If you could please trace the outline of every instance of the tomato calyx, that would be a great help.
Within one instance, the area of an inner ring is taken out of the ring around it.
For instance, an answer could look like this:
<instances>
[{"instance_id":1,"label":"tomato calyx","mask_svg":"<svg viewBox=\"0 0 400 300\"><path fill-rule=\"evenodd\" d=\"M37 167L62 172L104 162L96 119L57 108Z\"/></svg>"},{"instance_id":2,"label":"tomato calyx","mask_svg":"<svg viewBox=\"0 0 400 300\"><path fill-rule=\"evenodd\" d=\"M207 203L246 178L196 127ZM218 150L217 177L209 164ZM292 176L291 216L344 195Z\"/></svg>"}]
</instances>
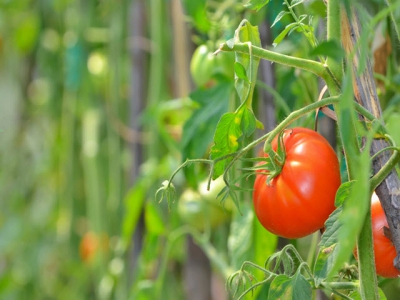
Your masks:
<instances>
[{"instance_id":1,"label":"tomato calyx","mask_svg":"<svg viewBox=\"0 0 400 300\"><path fill-rule=\"evenodd\" d=\"M264 151L266 155L264 159L265 163L261 165L264 171L268 171L263 173L267 175L266 180L266 184L271 187L271 181L280 174L284 165L286 159L286 155L285 148L283 140L283 130L278 136L278 140L277 151L275 152L272 148L271 144L267 140L264 146Z\"/></svg>"}]
</instances>

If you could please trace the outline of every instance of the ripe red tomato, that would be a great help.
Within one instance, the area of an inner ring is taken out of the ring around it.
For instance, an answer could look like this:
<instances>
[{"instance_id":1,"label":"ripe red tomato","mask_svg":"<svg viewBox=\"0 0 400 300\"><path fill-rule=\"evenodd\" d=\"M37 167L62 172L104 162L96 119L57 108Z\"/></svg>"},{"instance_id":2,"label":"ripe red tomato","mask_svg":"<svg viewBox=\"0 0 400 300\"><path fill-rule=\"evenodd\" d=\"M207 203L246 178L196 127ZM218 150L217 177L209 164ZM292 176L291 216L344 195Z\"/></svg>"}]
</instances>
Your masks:
<instances>
[{"instance_id":1,"label":"ripe red tomato","mask_svg":"<svg viewBox=\"0 0 400 300\"><path fill-rule=\"evenodd\" d=\"M280 174L271 180L269 187L266 182L267 176L258 172L254 185L253 202L256 214L261 224L269 231L277 235L288 238L300 238L312 233L323 227L326 220L335 208L334 203L336 192L341 183L338 159L335 152L326 140L318 133L309 129L300 127L292 129L286 129L283 135L283 144L285 148L286 158ZM277 137L272 143L272 150L277 151Z\"/></svg>"},{"instance_id":2,"label":"ripe red tomato","mask_svg":"<svg viewBox=\"0 0 400 300\"><path fill-rule=\"evenodd\" d=\"M374 251L376 270L377 274L384 277L393 278L400 276L400 271L393 266L393 262L396 256L396 250L393 244L389 238L384 235L384 227L388 227L387 220L385 214L378 198L374 192L372 199L371 206L372 225L374 245Z\"/></svg>"}]
</instances>

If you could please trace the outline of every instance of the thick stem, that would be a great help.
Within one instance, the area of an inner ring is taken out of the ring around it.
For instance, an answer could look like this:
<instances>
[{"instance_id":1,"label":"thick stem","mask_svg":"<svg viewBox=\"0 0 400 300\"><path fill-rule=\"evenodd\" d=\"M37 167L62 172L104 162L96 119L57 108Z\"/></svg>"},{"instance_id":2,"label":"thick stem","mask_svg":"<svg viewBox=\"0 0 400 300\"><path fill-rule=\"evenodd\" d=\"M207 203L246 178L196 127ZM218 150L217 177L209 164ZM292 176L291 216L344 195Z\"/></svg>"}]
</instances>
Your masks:
<instances>
[{"instance_id":1,"label":"thick stem","mask_svg":"<svg viewBox=\"0 0 400 300\"><path fill-rule=\"evenodd\" d=\"M292 67L297 68L311 72L323 78L324 79L329 77L329 76L323 64L312 60L304 59L290 56L278 53L265 49L252 45L250 47L248 43L235 43L231 49L226 43L222 43L218 51L233 51L243 53L250 55L250 50L251 48L252 55L259 58L264 59L284 65Z\"/></svg>"},{"instance_id":2,"label":"thick stem","mask_svg":"<svg viewBox=\"0 0 400 300\"><path fill-rule=\"evenodd\" d=\"M400 189L400 180L395 171L396 170L392 170L381 184L377 187L376 191L386 215L391 232L393 242L396 248L397 256L394 262L395 267L400 270L400 195L398 192ZM381 119L381 110L379 100L377 94L373 73L370 61L367 59L365 64L365 69L363 73L355 77L353 83L354 93L357 101L374 115L377 119ZM346 35L343 40L344 47L347 53L353 53L352 59L353 73L359 74L361 62L360 48L358 46L358 41L360 37L361 25L356 13L353 9L350 17L344 16L342 25L345 26L345 31ZM373 172L376 173L387 163L390 158L389 152L384 152L373 161ZM371 147L371 156L383 149L389 146L385 140L379 140L374 140Z\"/></svg>"},{"instance_id":3,"label":"thick stem","mask_svg":"<svg viewBox=\"0 0 400 300\"><path fill-rule=\"evenodd\" d=\"M327 6L327 40L336 42L340 45L340 38L341 38L340 34L341 30L340 31L341 26L340 21L340 1L328 1ZM337 82L341 82L343 71L341 62L338 62L331 58L326 59L326 64Z\"/></svg>"}]
</instances>

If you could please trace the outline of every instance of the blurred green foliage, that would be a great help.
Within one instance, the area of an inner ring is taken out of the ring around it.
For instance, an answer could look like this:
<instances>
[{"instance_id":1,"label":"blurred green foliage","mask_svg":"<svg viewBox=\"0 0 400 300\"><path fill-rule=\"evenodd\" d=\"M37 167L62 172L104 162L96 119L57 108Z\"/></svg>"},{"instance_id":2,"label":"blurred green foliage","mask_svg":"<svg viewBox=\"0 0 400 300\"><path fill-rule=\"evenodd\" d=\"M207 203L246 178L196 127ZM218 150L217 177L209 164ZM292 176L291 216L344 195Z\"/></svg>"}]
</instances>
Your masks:
<instances>
[{"instance_id":1,"label":"blurred green foliage","mask_svg":"<svg viewBox=\"0 0 400 300\"><path fill-rule=\"evenodd\" d=\"M187 258L185 236L192 235L211 261L214 273L223 281L247 259L260 264L276 249L277 237L265 231L256 220L250 204L250 193L240 195L241 213L234 209L231 217L219 227L200 232L186 224L179 216L176 202L169 211L166 203L157 204L154 195L161 182L186 158L207 157L216 123L223 113L237 106L238 99L234 93L233 76L215 74L209 86L195 87L191 83L188 95L177 95L175 86L189 75L189 67L183 74L175 72L176 62L169 56L175 51L173 19L178 17L172 1L144 1L145 37L131 37L132 7L141 1L81 0L34 1L30 0L1 0L0 6L0 299L162 299L184 299L184 287L182 270ZM282 7L275 0L257 13L242 6L248 1L186 1L181 1L185 13L183 26L188 30L186 55L190 59L195 47L205 43L215 51L219 43L232 37L237 26L244 17L254 25L268 21L269 27ZM274 90L277 122L285 118L288 112L316 100L319 92L317 77L279 65L273 70L277 85L269 88ZM393 46L386 59L390 62L380 78L379 92L385 109L384 116L398 143L399 97L399 53L390 21L385 20L370 38L387 35ZM276 51L306 58L312 49L306 41L294 32L277 46ZM191 166L176 178L177 191L181 193L189 186L194 187L207 176L207 167ZM133 81L138 81L148 89L145 109L138 120L129 119L133 100L130 89ZM142 78L131 77L132 47L144 48L147 60ZM322 1L314 0L298 8L314 14L313 23L317 28L326 16ZM132 164L138 159L131 149L132 143L139 143L144 151L139 173L132 183ZM134 251L133 234L139 230L138 224L145 226L141 230L142 242L140 254ZM272 39L291 21L285 17L271 29ZM307 238L297 243L306 255L311 242ZM144 133L132 132L128 126L134 122L144 127ZM383 1L372 1L369 8L373 12L379 10ZM310 125L312 118L299 120L299 124ZM392 290L399 289L399 282L389 282Z\"/></svg>"}]
</instances>

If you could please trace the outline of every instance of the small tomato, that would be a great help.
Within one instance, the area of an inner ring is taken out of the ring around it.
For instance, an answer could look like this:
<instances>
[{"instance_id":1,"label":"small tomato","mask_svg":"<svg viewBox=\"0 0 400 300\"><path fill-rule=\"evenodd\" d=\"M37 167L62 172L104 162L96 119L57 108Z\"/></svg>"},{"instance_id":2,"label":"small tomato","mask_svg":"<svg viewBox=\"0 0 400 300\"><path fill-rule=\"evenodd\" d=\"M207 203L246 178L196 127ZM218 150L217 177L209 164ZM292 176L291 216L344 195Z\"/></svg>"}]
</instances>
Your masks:
<instances>
[{"instance_id":1,"label":"small tomato","mask_svg":"<svg viewBox=\"0 0 400 300\"><path fill-rule=\"evenodd\" d=\"M190 70L192 78L196 85L200 87L212 85L212 80L215 75L219 74L227 78L231 78L233 81L234 75L234 64L235 60L234 53L229 52L219 53L216 56L210 48L205 44L198 46L194 52L191 61L190 66Z\"/></svg>"}]
</instances>

